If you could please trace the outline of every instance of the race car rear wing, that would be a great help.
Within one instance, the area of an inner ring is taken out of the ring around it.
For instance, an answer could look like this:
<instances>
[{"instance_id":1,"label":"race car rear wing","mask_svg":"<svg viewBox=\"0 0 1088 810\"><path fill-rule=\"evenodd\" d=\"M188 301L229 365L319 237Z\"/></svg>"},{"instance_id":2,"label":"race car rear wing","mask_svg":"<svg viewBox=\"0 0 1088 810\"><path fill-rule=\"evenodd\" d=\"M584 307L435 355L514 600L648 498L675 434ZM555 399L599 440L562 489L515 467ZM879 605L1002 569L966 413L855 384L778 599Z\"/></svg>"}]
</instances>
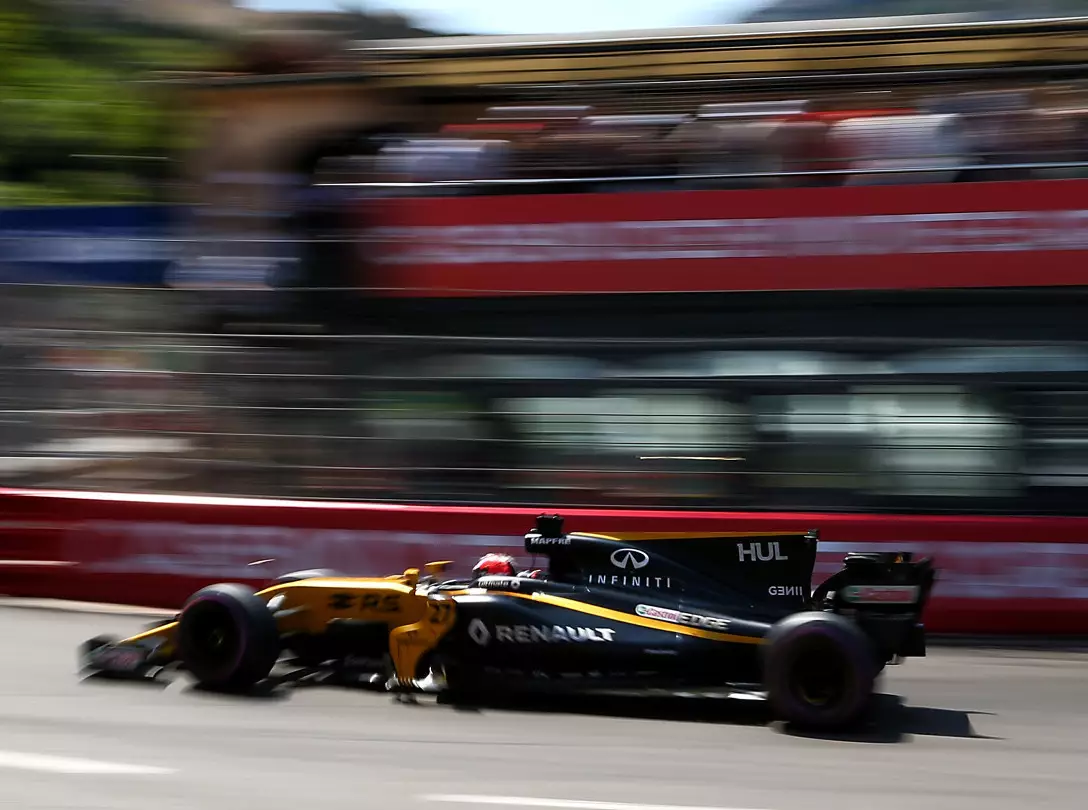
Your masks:
<instances>
[{"instance_id":1,"label":"race car rear wing","mask_svg":"<svg viewBox=\"0 0 1088 810\"><path fill-rule=\"evenodd\" d=\"M930 558L915 560L910 552L853 552L846 555L841 569L815 588L812 594L813 608L828 610L852 618L873 640L886 658L925 656L925 632L921 619L936 580L936 572Z\"/></svg>"}]
</instances>

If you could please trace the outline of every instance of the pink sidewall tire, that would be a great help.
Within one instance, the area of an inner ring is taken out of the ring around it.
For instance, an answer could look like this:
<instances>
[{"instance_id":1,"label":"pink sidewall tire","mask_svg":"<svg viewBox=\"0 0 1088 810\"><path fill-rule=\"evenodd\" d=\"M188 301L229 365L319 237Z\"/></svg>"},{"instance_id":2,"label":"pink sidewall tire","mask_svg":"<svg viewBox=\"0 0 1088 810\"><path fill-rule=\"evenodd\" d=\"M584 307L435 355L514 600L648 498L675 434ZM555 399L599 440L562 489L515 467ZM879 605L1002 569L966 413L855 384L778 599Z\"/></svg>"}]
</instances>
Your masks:
<instances>
[{"instance_id":1,"label":"pink sidewall tire","mask_svg":"<svg viewBox=\"0 0 1088 810\"><path fill-rule=\"evenodd\" d=\"M233 691L250 689L268 677L281 653L280 638L275 619L265 603L252 589L240 584L215 584L197 591L186 603L179 616L177 632L178 658L201 687Z\"/></svg>"},{"instance_id":2,"label":"pink sidewall tire","mask_svg":"<svg viewBox=\"0 0 1088 810\"><path fill-rule=\"evenodd\" d=\"M790 616L776 624L767 636L763 661L764 683L775 716L798 728L819 731L841 730L856 725L868 711L880 667L873 645L863 631L853 622L839 615L820 612L808 612Z\"/></svg>"}]
</instances>

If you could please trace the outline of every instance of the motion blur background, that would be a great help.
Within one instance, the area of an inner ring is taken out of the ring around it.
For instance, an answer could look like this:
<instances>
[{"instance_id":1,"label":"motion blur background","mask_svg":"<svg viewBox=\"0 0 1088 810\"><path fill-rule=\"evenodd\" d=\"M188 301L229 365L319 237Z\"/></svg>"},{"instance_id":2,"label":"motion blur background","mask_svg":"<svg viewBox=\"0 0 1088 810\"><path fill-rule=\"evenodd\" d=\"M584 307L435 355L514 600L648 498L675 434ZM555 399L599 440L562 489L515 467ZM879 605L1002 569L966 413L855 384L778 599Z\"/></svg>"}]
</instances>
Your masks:
<instances>
[{"instance_id":1,"label":"motion blur background","mask_svg":"<svg viewBox=\"0 0 1088 810\"><path fill-rule=\"evenodd\" d=\"M703 4L688 19L644 3L636 16L685 29L479 37L467 14L406 16L363 5L266 10L219 0L0 0L0 283L0 485L429 502L745 509L1084 514L1088 479L1088 361L1083 318L1083 181L1088 175L1088 26L1083 2L781 0L764 4ZM708 221L753 232L710 244L717 257L684 258L693 244L661 241L657 261L617 258L614 231L488 231L491 226L603 222ZM766 222L780 211L797 228L835 211L849 228L884 224L879 249L851 250L859 231L789 236L776 254ZM934 253L951 253L974 281L950 284L933 265ZM685 287L686 261L710 261L702 281ZM628 24L624 2L603 3L617 30ZM947 232L910 230L919 220L949 222ZM835 273L861 260L866 270L841 279Z\"/></svg>"}]
</instances>

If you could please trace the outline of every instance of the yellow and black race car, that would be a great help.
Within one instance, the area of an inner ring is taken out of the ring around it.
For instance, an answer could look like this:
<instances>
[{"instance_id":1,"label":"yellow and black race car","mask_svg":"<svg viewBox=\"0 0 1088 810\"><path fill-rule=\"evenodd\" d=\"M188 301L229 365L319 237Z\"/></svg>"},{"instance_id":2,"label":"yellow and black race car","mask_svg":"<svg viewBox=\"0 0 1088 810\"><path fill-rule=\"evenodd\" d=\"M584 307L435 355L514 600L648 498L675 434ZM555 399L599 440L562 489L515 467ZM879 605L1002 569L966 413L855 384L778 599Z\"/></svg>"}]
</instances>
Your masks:
<instances>
[{"instance_id":1,"label":"yellow and black race car","mask_svg":"<svg viewBox=\"0 0 1088 810\"><path fill-rule=\"evenodd\" d=\"M839 571L811 589L819 533L601 534L565 532L561 516L544 515L524 538L525 551L548 561L542 576L486 576L469 580L437 581L447 561L383 578L348 577L320 569L286 575L259 592L238 584L214 584L193 594L173 620L126 639L94 638L84 644L79 655L84 672L154 677L165 668L180 667L204 687L245 691L268 678L277 664L290 663L312 673L353 668L368 672L379 687L395 692L434 691L468 697L524 686L568 689L737 687L768 698L778 716L800 725L828 728L852 724L866 709L877 676L886 664L926 654L925 633L920 618L936 577L931 562L902 553L849 553Z\"/></svg>"}]
</instances>

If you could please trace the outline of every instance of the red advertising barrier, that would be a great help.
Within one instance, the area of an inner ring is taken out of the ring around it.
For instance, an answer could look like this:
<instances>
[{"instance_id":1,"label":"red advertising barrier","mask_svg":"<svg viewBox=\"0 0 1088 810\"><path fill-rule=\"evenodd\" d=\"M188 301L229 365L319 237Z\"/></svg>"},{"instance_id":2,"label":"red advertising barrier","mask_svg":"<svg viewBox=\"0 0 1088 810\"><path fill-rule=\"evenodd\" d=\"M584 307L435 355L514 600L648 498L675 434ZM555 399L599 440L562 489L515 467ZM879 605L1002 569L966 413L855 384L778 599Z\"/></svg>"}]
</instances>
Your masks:
<instances>
[{"instance_id":1,"label":"red advertising barrier","mask_svg":"<svg viewBox=\"0 0 1088 810\"><path fill-rule=\"evenodd\" d=\"M367 250L378 269L378 280L367 279L394 296L476 296L609 293L1066 286L1084 284L1083 252L1088 246L1088 179L900 186L510 195L382 200L380 209L365 213L365 222L380 217Z\"/></svg>"},{"instance_id":2,"label":"red advertising barrier","mask_svg":"<svg viewBox=\"0 0 1088 810\"><path fill-rule=\"evenodd\" d=\"M0 592L13 596L56 598L174 608L201 585L219 581L243 581L259 586L278 573L312 567L336 568L350 575L388 575L436 558L457 561L453 574L464 573L485 550L502 549L526 561L521 539L539 510L507 508L462 508L16 490L0 490ZM932 633L1088 635L1088 518L858 515L782 513L683 513L611 510L566 510L568 529L588 531L710 531L821 530L821 549L815 578L818 582L837 568L846 550L902 549L934 557L940 577L925 619Z\"/></svg>"}]
</instances>

